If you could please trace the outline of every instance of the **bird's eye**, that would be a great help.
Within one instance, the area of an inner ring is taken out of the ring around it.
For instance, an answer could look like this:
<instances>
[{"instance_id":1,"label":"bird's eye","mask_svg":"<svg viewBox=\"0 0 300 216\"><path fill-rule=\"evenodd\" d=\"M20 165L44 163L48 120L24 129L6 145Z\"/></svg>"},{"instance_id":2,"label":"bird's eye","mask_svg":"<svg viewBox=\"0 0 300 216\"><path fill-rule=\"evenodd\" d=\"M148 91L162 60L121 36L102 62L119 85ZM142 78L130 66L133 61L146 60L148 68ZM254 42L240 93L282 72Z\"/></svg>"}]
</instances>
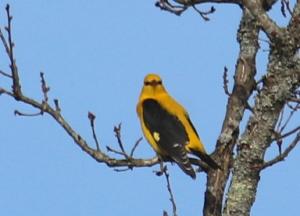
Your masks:
<instances>
[{"instance_id":1,"label":"bird's eye","mask_svg":"<svg viewBox=\"0 0 300 216\"><path fill-rule=\"evenodd\" d=\"M156 81L158 80L154 80L150 81L145 81L144 84L145 86L149 86L149 85L153 86L162 85L162 81L160 80Z\"/></svg>"}]
</instances>

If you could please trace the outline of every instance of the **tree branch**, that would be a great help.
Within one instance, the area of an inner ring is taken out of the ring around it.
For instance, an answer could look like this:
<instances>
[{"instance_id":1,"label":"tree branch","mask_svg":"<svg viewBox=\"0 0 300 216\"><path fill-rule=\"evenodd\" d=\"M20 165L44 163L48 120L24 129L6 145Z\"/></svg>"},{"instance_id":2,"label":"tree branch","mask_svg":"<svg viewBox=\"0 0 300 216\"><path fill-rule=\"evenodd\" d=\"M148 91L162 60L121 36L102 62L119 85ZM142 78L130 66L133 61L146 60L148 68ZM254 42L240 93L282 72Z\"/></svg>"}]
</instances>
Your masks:
<instances>
[{"instance_id":1,"label":"tree branch","mask_svg":"<svg viewBox=\"0 0 300 216\"><path fill-rule=\"evenodd\" d=\"M29 105L39 110L39 113L30 114L26 114L19 111L15 111L15 115L30 116L37 116L46 113L50 115L66 132L80 148L98 162L103 163L110 167L126 167L131 169L134 167L150 167L160 163L159 159L155 157L148 159L142 159L132 158L132 156L141 139L138 139L132 149L130 155L126 153L121 137L121 125L114 128L115 135L117 139L121 152L114 150L113 153L120 153L125 159L120 159L111 157L100 150L99 143L95 131L94 125L95 115L91 113L88 114L93 133L93 137L96 143L96 149L91 148L82 136L74 130L64 118L61 113L61 109L59 105L58 99L54 99L54 108L49 103L48 93L50 89L45 80L44 73L40 72L41 82L41 90L43 94L43 98L42 103L23 94L21 90L19 75L13 51L12 33L11 22L12 18L9 9L9 4L6 8L8 20L8 27L6 28L8 35L8 42L5 38L0 27L0 37L3 44L6 49L11 65L10 69L12 74L11 78L13 83L13 90L12 92L0 87L0 94L4 94L18 101ZM204 162L195 159L191 159L192 163L197 166L203 167L202 170L206 170L207 166Z\"/></svg>"},{"instance_id":2,"label":"tree branch","mask_svg":"<svg viewBox=\"0 0 300 216\"><path fill-rule=\"evenodd\" d=\"M254 78L256 73L255 60L258 48L258 37L259 29L256 21L250 14L248 11L244 10L243 16L239 28L237 36L240 47L240 53L236 65L233 90L228 99L225 118L223 124L221 133L218 138L214 155L218 163L222 165L222 173L220 170L208 172L207 181L207 189L205 193L204 213L202 214L205 216L218 216L222 215L222 209L225 187L228 180L230 171L233 161L233 152L239 133L239 126L244 114L247 104L248 99L257 85Z\"/></svg>"},{"instance_id":3,"label":"tree branch","mask_svg":"<svg viewBox=\"0 0 300 216\"><path fill-rule=\"evenodd\" d=\"M172 205L173 212L173 216L177 216L177 209L176 204L173 193L171 187L170 181L169 178L169 174L167 170L167 166L164 166L163 171L164 174L166 178L167 184L167 189L169 193L170 197L170 199L169 199Z\"/></svg>"},{"instance_id":4,"label":"tree branch","mask_svg":"<svg viewBox=\"0 0 300 216\"><path fill-rule=\"evenodd\" d=\"M228 3L241 5L241 0L172 0L175 2L179 4L179 5L174 4L169 2L171 1L169 0L157 0L155 4L158 7L162 10L164 10L172 13L178 16L179 16L190 7L191 7L206 21L210 20L207 16L207 15L212 13L216 10L213 6L207 13L202 11L197 8L196 7L197 4L210 3Z\"/></svg>"},{"instance_id":5,"label":"tree branch","mask_svg":"<svg viewBox=\"0 0 300 216\"><path fill-rule=\"evenodd\" d=\"M1 70L0 69L0 74L6 77L11 78L12 78L12 76L8 74ZM0 28L0 30L1 30L1 29ZM1 33L0 32L0 34L1 34Z\"/></svg>"},{"instance_id":6,"label":"tree branch","mask_svg":"<svg viewBox=\"0 0 300 216\"><path fill-rule=\"evenodd\" d=\"M296 42L296 46L299 50L300 46L300 27L299 29L300 23L300 4L299 0L298 0L294 8L292 15L292 17L288 25L288 31L292 37L293 37Z\"/></svg>"},{"instance_id":7,"label":"tree branch","mask_svg":"<svg viewBox=\"0 0 300 216\"><path fill-rule=\"evenodd\" d=\"M265 9L263 8L260 0L242 0L242 4L246 7L257 20L264 31L270 39L272 41L280 39L281 41L284 37L285 33L267 14Z\"/></svg>"},{"instance_id":8,"label":"tree branch","mask_svg":"<svg viewBox=\"0 0 300 216\"><path fill-rule=\"evenodd\" d=\"M230 95L228 88L228 81L229 83L228 78L228 70L226 66L224 67L223 78L223 87L224 91L227 96L231 96Z\"/></svg>"},{"instance_id":9,"label":"tree branch","mask_svg":"<svg viewBox=\"0 0 300 216\"><path fill-rule=\"evenodd\" d=\"M255 200L260 174L261 168L263 164L265 152L273 140L272 138L275 126L278 121L281 112L284 106L290 97L300 86L300 60L293 57L293 43L286 45L286 47L281 47L278 43L272 46L269 56L269 62L266 77L261 91L255 99L255 104L252 115L247 123L245 130L238 142L237 149L237 155L234 163L233 174L224 211L225 216L231 216L250 215L250 210ZM287 35L283 40L286 40L289 36Z\"/></svg>"},{"instance_id":10,"label":"tree branch","mask_svg":"<svg viewBox=\"0 0 300 216\"><path fill-rule=\"evenodd\" d=\"M88 117L90 121L90 123L92 130L94 141L95 139L96 147L97 151L100 151L100 146L96 135L95 128L94 124L96 116L91 112L88 112Z\"/></svg>"},{"instance_id":11,"label":"tree branch","mask_svg":"<svg viewBox=\"0 0 300 216\"><path fill-rule=\"evenodd\" d=\"M287 147L283 153L278 155L278 156L273 159L269 161L264 163L261 168L261 170L262 170L271 166L272 166L277 163L283 161L296 146L299 143L300 139L300 132L298 132L295 138L288 147Z\"/></svg>"},{"instance_id":12,"label":"tree branch","mask_svg":"<svg viewBox=\"0 0 300 216\"><path fill-rule=\"evenodd\" d=\"M14 44L12 38L12 32L11 23L13 18L10 14L10 8L9 4L6 5L6 9L7 19L8 21L6 29L8 36L8 42L4 42L6 41L5 38L1 36L2 41L5 47L10 60L10 66L13 79L13 87L12 85L14 96L15 94L15 99L18 100L20 95L22 94L21 89L21 84L20 86L18 71L15 59L14 58L14 51L13 53Z\"/></svg>"},{"instance_id":13,"label":"tree branch","mask_svg":"<svg viewBox=\"0 0 300 216\"><path fill-rule=\"evenodd\" d=\"M292 15L292 11L290 7L289 0L281 0L281 11L283 16L286 17L287 17L286 13L286 9L288 11L290 15Z\"/></svg>"}]
</instances>

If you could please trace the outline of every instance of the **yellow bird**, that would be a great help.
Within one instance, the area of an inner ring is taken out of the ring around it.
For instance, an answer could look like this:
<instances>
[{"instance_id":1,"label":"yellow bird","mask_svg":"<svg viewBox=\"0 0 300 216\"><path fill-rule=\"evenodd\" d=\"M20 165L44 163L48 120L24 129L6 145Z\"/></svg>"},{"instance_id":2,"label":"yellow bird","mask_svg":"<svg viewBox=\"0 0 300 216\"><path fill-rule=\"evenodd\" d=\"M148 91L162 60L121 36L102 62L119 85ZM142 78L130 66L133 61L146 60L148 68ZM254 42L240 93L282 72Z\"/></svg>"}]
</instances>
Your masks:
<instances>
[{"instance_id":1,"label":"yellow bird","mask_svg":"<svg viewBox=\"0 0 300 216\"><path fill-rule=\"evenodd\" d=\"M188 153L191 153L197 156L211 167L215 169L219 167L217 163L207 154L194 126L191 121L188 114L184 108L170 96L164 87L160 76L156 74L149 74L144 78L144 83L137 106L137 112L144 135L152 147L162 159L168 159L177 163L182 170L188 175L195 179L196 175L194 170L188 157Z\"/></svg>"}]
</instances>

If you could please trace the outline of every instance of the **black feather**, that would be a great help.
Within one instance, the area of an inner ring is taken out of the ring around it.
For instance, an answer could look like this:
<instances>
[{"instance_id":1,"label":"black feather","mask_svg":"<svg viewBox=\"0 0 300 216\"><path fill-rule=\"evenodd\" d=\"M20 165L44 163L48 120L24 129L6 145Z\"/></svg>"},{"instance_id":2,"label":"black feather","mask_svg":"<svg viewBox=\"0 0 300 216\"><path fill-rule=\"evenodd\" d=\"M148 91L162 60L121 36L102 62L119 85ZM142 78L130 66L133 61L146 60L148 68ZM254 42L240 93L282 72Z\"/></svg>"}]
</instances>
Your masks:
<instances>
[{"instance_id":1,"label":"black feather","mask_svg":"<svg viewBox=\"0 0 300 216\"><path fill-rule=\"evenodd\" d=\"M142 103L143 109L143 118L145 125L150 131L153 136L155 132L159 134L159 140L156 141L158 145L168 157L175 161L184 172L193 178L197 177L188 158L187 153L185 149L185 145L189 142L189 139L186 131L183 125L176 116L171 114L159 104L156 100L151 99L147 99Z\"/></svg>"}]
</instances>

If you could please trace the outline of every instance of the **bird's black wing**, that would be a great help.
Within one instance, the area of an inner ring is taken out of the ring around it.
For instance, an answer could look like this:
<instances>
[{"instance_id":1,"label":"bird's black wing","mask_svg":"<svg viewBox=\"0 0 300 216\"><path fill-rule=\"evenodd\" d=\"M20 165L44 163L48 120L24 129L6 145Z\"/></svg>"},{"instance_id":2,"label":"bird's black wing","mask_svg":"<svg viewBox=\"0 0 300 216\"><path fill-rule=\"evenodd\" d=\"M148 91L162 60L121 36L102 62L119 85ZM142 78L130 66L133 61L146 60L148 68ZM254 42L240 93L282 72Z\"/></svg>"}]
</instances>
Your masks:
<instances>
[{"instance_id":1,"label":"bird's black wing","mask_svg":"<svg viewBox=\"0 0 300 216\"><path fill-rule=\"evenodd\" d=\"M209 155L204 152L196 151L192 149L191 148L191 152L197 156L203 161L207 163L208 165L214 169L221 169L221 168ZM198 134L192 122L187 114L186 113L186 117L194 132L197 136L200 139Z\"/></svg>"},{"instance_id":2,"label":"bird's black wing","mask_svg":"<svg viewBox=\"0 0 300 216\"><path fill-rule=\"evenodd\" d=\"M144 123L148 130L150 131L153 138L164 153L178 164L182 170L193 178L195 178L195 173L188 158L187 153L184 147L189 140L187 133L184 126L176 116L170 113L159 104L156 100L152 99L147 99L142 103L143 109L143 117Z\"/></svg>"}]
</instances>

